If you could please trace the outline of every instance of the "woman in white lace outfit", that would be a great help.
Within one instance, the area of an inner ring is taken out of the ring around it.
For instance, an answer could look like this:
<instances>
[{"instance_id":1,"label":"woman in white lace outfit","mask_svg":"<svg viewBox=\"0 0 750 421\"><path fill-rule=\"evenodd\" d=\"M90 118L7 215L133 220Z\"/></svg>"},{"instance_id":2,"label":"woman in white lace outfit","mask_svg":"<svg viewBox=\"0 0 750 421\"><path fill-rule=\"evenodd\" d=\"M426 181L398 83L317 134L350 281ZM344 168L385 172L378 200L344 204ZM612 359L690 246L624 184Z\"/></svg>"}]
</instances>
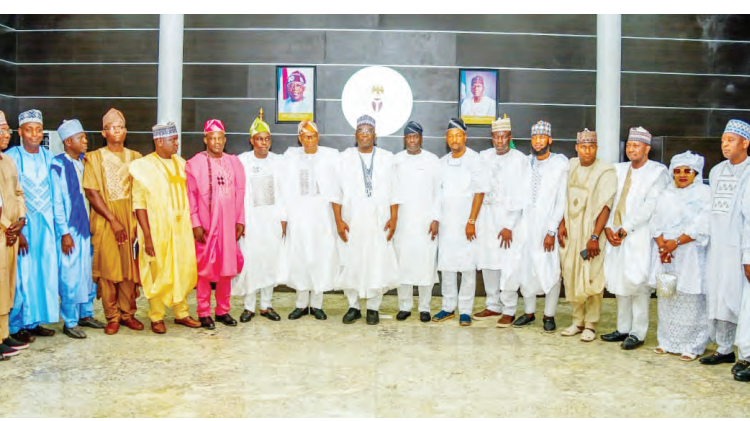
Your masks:
<instances>
[{"instance_id":1,"label":"woman in white lace outfit","mask_svg":"<svg viewBox=\"0 0 750 421\"><path fill-rule=\"evenodd\" d=\"M654 351L658 354L681 354L680 359L684 361L692 361L704 352L709 339L704 281L705 275L706 249L709 239L709 216L711 208L711 194L709 186L703 184L702 172L705 159L701 156L688 151L673 157L669 169L674 179L659 199L650 226L654 240L652 270L649 281L651 286L656 288L656 275L665 272L677 275L676 293L668 297L658 296L658 323L657 332L658 346Z\"/></svg>"}]
</instances>

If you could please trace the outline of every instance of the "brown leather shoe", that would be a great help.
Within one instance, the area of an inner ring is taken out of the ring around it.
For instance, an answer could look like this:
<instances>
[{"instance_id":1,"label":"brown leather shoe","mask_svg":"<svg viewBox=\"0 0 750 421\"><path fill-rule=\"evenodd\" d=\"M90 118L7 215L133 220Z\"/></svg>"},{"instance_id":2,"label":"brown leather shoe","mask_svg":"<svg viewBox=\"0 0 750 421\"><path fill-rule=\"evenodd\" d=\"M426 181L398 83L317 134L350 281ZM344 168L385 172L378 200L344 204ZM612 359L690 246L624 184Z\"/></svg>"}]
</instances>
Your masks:
<instances>
[{"instance_id":1,"label":"brown leather shoe","mask_svg":"<svg viewBox=\"0 0 750 421\"><path fill-rule=\"evenodd\" d=\"M176 324L180 324L190 328L198 328L202 326L200 322L193 319L189 316L188 317L181 319L175 319L174 321Z\"/></svg>"},{"instance_id":2,"label":"brown leather shoe","mask_svg":"<svg viewBox=\"0 0 750 421\"><path fill-rule=\"evenodd\" d=\"M144 329L144 326L141 322L134 318L130 318L128 319L122 319L120 323L125 326L131 329L136 331L140 331Z\"/></svg>"},{"instance_id":3,"label":"brown leather shoe","mask_svg":"<svg viewBox=\"0 0 750 421\"><path fill-rule=\"evenodd\" d=\"M511 316L509 315L503 314L501 318L497 321L496 327L501 328L507 328L511 326L515 319L515 316Z\"/></svg>"},{"instance_id":4,"label":"brown leather shoe","mask_svg":"<svg viewBox=\"0 0 750 421\"><path fill-rule=\"evenodd\" d=\"M113 335L117 333L119 330L119 323L115 322L108 322L104 330L105 334L109 335Z\"/></svg>"},{"instance_id":5,"label":"brown leather shoe","mask_svg":"<svg viewBox=\"0 0 750 421\"><path fill-rule=\"evenodd\" d=\"M55 335L55 330L49 329L40 325L29 331L34 335L37 336L50 337Z\"/></svg>"},{"instance_id":6,"label":"brown leather shoe","mask_svg":"<svg viewBox=\"0 0 750 421\"><path fill-rule=\"evenodd\" d=\"M501 314L488 309L484 309L483 311L476 313L473 314L473 318L479 320L494 317L500 316Z\"/></svg>"},{"instance_id":7,"label":"brown leather shoe","mask_svg":"<svg viewBox=\"0 0 750 421\"><path fill-rule=\"evenodd\" d=\"M156 322L151 321L151 328L152 332L159 334L165 334L166 332L166 326L163 320Z\"/></svg>"}]
</instances>

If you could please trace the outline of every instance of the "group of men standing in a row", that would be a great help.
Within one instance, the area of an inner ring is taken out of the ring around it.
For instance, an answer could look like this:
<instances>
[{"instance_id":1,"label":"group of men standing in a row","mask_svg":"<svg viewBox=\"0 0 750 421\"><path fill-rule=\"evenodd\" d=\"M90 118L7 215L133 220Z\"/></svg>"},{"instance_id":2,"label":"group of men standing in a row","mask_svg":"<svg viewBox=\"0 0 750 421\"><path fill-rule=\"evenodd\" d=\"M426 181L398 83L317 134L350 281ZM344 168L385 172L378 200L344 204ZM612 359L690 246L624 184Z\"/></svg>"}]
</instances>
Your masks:
<instances>
[{"instance_id":1,"label":"group of men standing in a row","mask_svg":"<svg viewBox=\"0 0 750 421\"><path fill-rule=\"evenodd\" d=\"M258 292L262 317L281 320L271 305L273 287L283 283L298 290L292 320L309 314L324 320L323 291L343 290L350 304L342 322L351 323L362 317L359 300L366 299L366 323L377 324L383 293L398 287L400 321L412 315L414 285L418 287L420 320L441 322L458 316L461 326L471 325L476 271L481 268L487 294L486 309L472 315L474 319L498 317L497 327L522 327L535 322L536 295L546 294L543 331L556 330L555 315L562 282L573 309L573 324L561 334L594 341L605 286L618 297L618 330L600 337L606 341L622 341L623 350L641 346L648 328L649 301L656 267L686 261L676 247L691 243L708 255L708 276L703 288L704 266L698 265L698 295L706 293L707 327L720 348L702 363L734 362L734 332L739 331L740 359L732 371L745 373L750 352L741 320L750 318L750 304L740 306L745 279L743 245L750 249L750 224L745 224L745 172L750 125L732 119L721 141L726 161L711 171L712 207L708 216L705 191L700 180L703 158L687 152L676 158L673 183L664 165L648 160L652 134L640 127L630 129L625 149L630 162L611 165L596 159L596 132L578 132L575 159L551 152L551 124L541 121L532 126L530 157L513 149L510 118L505 117L491 124L493 148L478 153L466 147L466 125L455 117L448 122L446 139L450 152L440 159L422 148L422 126L410 121L404 129L404 150L396 155L375 145L375 119L365 115L358 119L355 135L357 146L341 152L318 145L317 124L305 120L298 125L300 147L291 147L282 155L272 154L270 127L259 117L250 128L251 151L235 156L224 152L226 137L223 122L211 119L204 124L205 149L186 162L178 155L179 137L174 123L153 126L155 152L144 157L123 147L127 131L123 114L112 108L102 119L107 146L87 154L86 134L78 120L65 120L58 130L66 152L53 158L42 144L42 113L32 109L18 115L22 144L0 155L2 214L0 277L0 355L10 357L39 336L51 336L55 331L40 326L65 320L64 333L73 338L86 338L79 326L101 328L114 335L121 324L138 331L145 327L134 317L139 283L148 299L152 332L165 333L165 307L171 307L177 324L214 329L210 294L215 283L215 320L234 327L228 298L233 294L245 297L241 323L254 318ZM668 228L654 228L660 196L669 196L688 211L666 217ZM437 270L442 272L442 309L430 315L431 288L438 281ZM699 313L701 304L682 297L667 309ZM665 236L682 220L704 221L668 240ZM197 289L198 321L190 317L185 296ZM100 295L107 325L93 318L92 303ZM11 133L4 115L0 121L0 147L6 148ZM524 297L524 313L516 319L518 289ZM696 358L685 350L683 360Z\"/></svg>"}]
</instances>

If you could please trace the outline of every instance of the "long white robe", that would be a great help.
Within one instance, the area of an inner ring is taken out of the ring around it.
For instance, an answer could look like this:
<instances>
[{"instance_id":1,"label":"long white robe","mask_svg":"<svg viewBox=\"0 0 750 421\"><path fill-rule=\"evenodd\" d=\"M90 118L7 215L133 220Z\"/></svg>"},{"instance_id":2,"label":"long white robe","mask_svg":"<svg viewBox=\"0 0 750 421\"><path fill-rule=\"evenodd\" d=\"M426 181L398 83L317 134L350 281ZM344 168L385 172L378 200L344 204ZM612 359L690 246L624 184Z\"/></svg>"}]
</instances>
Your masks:
<instances>
[{"instance_id":1,"label":"long white robe","mask_svg":"<svg viewBox=\"0 0 750 421\"><path fill-rule=\"evenodd\" d=\"M514 234L514 243L517 242L522 257L512 269L512 275L507 279L503 290L514 291L520 287L524 296L546 294L560 282L561 268L557 241L555 241L553 250L548 252L543 249L544 241L549 231L556 232L563 217L566 200L566 192L569 169L569 160L561 154L553 153L545 160L539 162L533 154L527 157L528 180L517 180L527 192L521 217ZM535 170L539 176L535 181Z\"/></svg>"},{"instance_id":2,"label":"long white robe","mask_svg":"<svg viewBox=\"0 0 750 421\"><path fill-rule=\"evenodd\" d=\"M334 289L334 283L339 273L339 258L336 240L338 236L331 206L332 198L330 184L338 185L335 178L340 154L336 149L319 146L316 154L305 154L303 147L289 147L284 155L285 163L285 171L283 191L288 225L286 240L288 255L293 258L288 259L288 276L287 285L299 291L323 292Z\"/></svg>"},{"instance_id":3,"label":"long white robe","mask_svg":"<svg viewBox=\"0 0 750 421\"><path fill-rule=\"evenodd\" d=\"M475 241L468 241L465 233L466 225L470 217L473 200L475 194L488 192L490 188L489 183L489 178L478 153L468 147L460 158L453 158L451 152L440 158L441 198L438 261L438 270L443 271L456 272L476 270L477 261Z\"/></svg>"},{"instance_id":4,"label":"long white robe","mask_svg":"<svg viewBox=\"0 0 750 421\"><path fill-rule=\"evenodd\" d=\"M632 170L631 183L625 204L625 213L622 217L622 228L627 232L627 236L617 248L607 242L604 269L607 290L616 295L629 296L649 293L648 277L650 273L652 260L651 251L652 241L649 224L655 210L657 198L661 195L669 181L667 167L660 163L649 160L640 168ZM617 174L617 189L609 219L606 226L617 232L620 227L614 225L614 217L621 195L628 171L632 167L630 162L614 164Z\"/></svg>"},{"instance_id":5,"label":"long white robe","mask_svg":"<svg viewBox=\"0 0 750 421\"><path fill-rule=\"evenodd\" d=\"M341 217L349 227L348 242L337 239L342 268L335 285L336 289L356 290L361 298L372 298L399 286L397 260L392 241L387 241L388 232L383 230L391 215L390 206L401 202L394 194L395 162L393 153L377 147L373 148L372 196L367 197L362 166L363 159L368 161L365 165L369 167L370 156L361 159L358 148L352 147L341 153L337 172L338 192L332 201L342 206Z\"/></svg>"},{"instance_id":6,"label":"long white robe","mask_svg":"<svg viewBox=\"0 0 750 421\"><path fill-rule=\"evenodd\" d=\"M429 231L430 224L440 218L440 161L436 155L423 149L419 154L411 155L406 151L402 151L395 155L396 167L396 188L401 199L397 229L393 239L393 243L399 264L399 282L403 284L422 286L430 286L437 283L437 253L438 239L432 240Z\"/></svg>"},{"instance_id":7,"label":"long white robe","mask_svg":"<svg viewBox=\"0 0 750 421\"><path fill-rule=\"evenodd\" d=\"M675 239L684 234L689 236L695 240L679 246L673 253L672 263L664 265L659 257L658 247L654 241L651 242L652 267L649 278L649 284L650 288L656 288L655 274L665 272L674 273L677 277L677 291L687 294L705 294L704 282L706 261L706 250L709 240L709 227L711 203L711 194L710 187L703 184L701 179L696 178L694 184L682 189L678 189L673 185L666 188L658 198L653 217L650 223L651 237L656 238L662 235L665 240Z\"/></svg>"},{"instance_id":8,"label":"long white robe","mask_svg":"<svg viewBox=\"0 0 750 421\"><path fill-rule=\"evenodd\" d=\"M501 248L501 240L497 237L503 229L515 230L522 213L526 193L523 182L519 184L518 180L528 180L530 175L527 158L524 154L515 149L510 149L505 155L498 155L494 147L481 152L480 157L490 178L490 189L485 195L481 210L476 223L477 263L478 269L502 270L500 288L504 290L503 285L510 274L510 269L519 265L521 256L517 242L513 241L509 249Z\"/></svg>"},{"instance_id":9,"label":"long white robe","mask_svg":"<svg viewBox=\"0 0 750 421\"><path fill-rule=\"evenodd\" d=\"M663 272L674 273L677 277L677 289L674 296L658 298L658 318L657 335L659 347L668 352L702 354L708 342L709 333L704 286L706 251L709 239L709 224L711 204L711 194L710 187L703 184L700 172L692 185L679 189L671 183L658 198L654 214L650 223L651 237L656 238L662 235L665 240L675 239L684 233L695 240L679 246L673 253L672 264L662 264L656 243L652 241L652 266L649 282L650 288L656 288L656 275Z\"/></svg>"},{"instance_id":10,"label":"long white robe","mask_svg":"<svg viewBox=\"0 0 750 421\"><path fill-rule=\"evenodd\" d=\"M239 242L245 263L241 272L232 279L232 295L242 296L254 293L260 289L285 283L287 278L286 251L281 222L286 220L286 216L281 189L283 168L284 163L282 156L269 152L267 157L263 159L256 158L253 151L241 153L238 157L244 168L246 182L245 201L245 231Z\"/></svg>"},{"instance_id":11,"label":"long white robe","mask_svg":"<svg viewBox=\"0 0 750 421\"><path fill-rule=\"evenodd\" d=\"M748 181L750 177L750 158L735 167L725 160L713 167L708 176L712 194L712 204L710 228L711 239L708 250L706 274L706 291L709 319L737 323L741 304L743 289L747 283L742 265L742 237L741 232L746 223L743 209L750 205L750 190Z\"/></svg>"}]
</instances>

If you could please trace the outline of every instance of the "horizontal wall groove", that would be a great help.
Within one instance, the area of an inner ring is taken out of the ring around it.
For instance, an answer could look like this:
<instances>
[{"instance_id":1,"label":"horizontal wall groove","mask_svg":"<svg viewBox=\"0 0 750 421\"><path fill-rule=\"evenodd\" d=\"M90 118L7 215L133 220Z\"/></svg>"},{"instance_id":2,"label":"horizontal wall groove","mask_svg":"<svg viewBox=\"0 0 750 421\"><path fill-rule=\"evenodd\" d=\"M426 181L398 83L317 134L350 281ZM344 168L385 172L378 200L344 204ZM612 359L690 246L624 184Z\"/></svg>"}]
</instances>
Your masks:
<instances>
[{"instance_id":1,"label":"horizontal wall groove","mask_svg":"<svg viewBox=\"0 0 750 421\"><path fill-rule=\"evenodd\" d=\"M640 40L657 41L665 41L688 42L718 43L729 43L750 44L750 41L746 40L715 39L695 38L684 38L662 37L629 36L621 36L622 39Z\"/></svg>"}]
</instances>

